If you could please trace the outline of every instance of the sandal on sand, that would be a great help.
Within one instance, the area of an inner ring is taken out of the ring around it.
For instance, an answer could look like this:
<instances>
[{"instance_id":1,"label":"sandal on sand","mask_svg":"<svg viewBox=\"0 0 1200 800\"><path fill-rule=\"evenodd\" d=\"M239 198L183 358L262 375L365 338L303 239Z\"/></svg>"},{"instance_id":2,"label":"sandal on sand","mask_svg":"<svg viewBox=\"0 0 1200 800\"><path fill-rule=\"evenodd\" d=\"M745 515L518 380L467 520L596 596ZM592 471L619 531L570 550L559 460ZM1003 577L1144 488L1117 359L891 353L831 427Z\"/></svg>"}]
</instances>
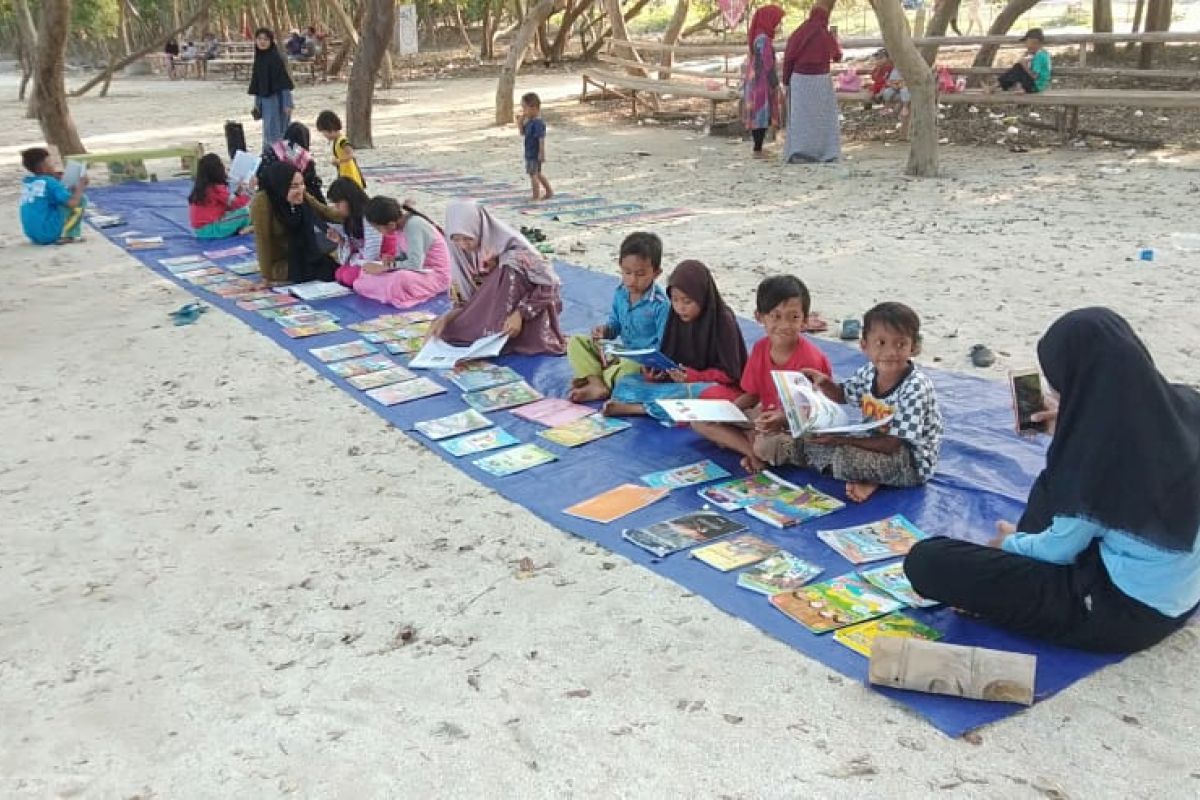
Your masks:
<instances>
[{"instance_id":1,"label":"sandal on sand","mask_svg":"<svg viewBox=\"0 0 1200 800\"><path fill-rule=\"evenodd\" d=\"M847 341L861 339L861 322L856 319L845 319L841 321L839 333L839 338Z\"/></svg>"},{"instance_id":2,"label":"sandal on sand","mask_svg":"<svg viewBox=\"0 0 1200 800\"><path fill-rule=\"evenodd\" d=\"M827 331L829 327L828 322L823 319L820 315L814 312L809 315L804 326L804 332L809 333L819 333Z\"/></svg>"},{"instance_id":3,"label":"sandal on sand","mask_svg":"<svg viewBox=\"0 0 1200 800\"><path fill-rule=\"evenodd\" d=\"M169 312L168 316L172 318L174 325L179 326L191 324L197 321L202 313L207 312L207 306L198 302L193 302L184 305L175 311Z\"/></svg>"},{"instance_id":4,"label":"sandal on sand","mask_svg":"<svg viewBox=\"0 0 1200 800\"><path fill-rule=\"evenodd\" d=\"M980 368L984 368L992 366L995 362L995 354L986 346L982 344L975 344L970 351L970 357L973 365Z\"/></svg>"}]
</instances>

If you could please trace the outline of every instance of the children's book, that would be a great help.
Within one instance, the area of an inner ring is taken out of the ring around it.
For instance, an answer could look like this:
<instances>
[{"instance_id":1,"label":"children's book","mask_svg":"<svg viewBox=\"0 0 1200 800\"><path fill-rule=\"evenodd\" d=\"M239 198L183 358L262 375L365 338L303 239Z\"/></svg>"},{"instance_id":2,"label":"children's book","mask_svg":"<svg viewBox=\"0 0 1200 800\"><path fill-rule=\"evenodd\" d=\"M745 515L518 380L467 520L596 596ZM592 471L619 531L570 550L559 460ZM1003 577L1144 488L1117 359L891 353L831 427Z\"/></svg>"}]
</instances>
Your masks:
<instances>
[{"instance_id":1,"label":"children's book","mask_svg":"<svg viewBox=\"0 0 1200 800\"><path fill-rule=\"evenodd\" d=\"M73 190L80 180L86 176L87 170L87 163L82 161L68 159L65 165L63 173L62 182L65 187Z\"/></svg>"},{"instance_id":2,"label":"children's book","mask_svg":"<svg viewBox=\"0 0 1200 800\"><path fill-rule=\"evenodd\" d=\"M219 269L212 271L207 269L186 273L180 276L196 276L183 278L189 282L198 286L208 287L230 282L234 282L241 285L255 285L246 279ZM202 272L206 274L196 274Z\"/></svg>"},{"instance_id":3,"label":"children's book","mask_svg":"<svg viewBox=\"0 0 1200 800\"><path fill-rule=\"evenodd\" d=\"M704 460L692 464L652 473L641 476L640 480L649 487L675 489L729 477L730 473L710 460Z\"/></svg>"},{"instance_id":4,"label":"children's book","mask_svg":"<svg viewBox=\"0 0 1200 800\"><path fill-rule=\"evenodd\" d=\"M100 214L94 214L89 217L89 222L95 227L99 229L105 229L117 227L126 224L126 220L122 217L118 215Z\"/></svg>"},{"instance_id":5,"label":"children's book","mask_svg":"<svg viewBox=\"0 0 1200 800\"><path fill-rule=\"evenodd\" d=\"M312 325L327 322L336 322L339 318L331 313L324 311L307 310L289 314L283 313L270 316L275 322L285 327L289 326ZM280 311L289 311L300 306L284 307ZM272 308L265 311L278 311Z\"/></svg>"},{"instance_id":6,"label":"children's book","mask_svg":"<svg viewBox=\"0 0 1200 800\"><path fill-rule=\"evenodd\" d=\"M189 265L189 270L173 273L179 278L188 282L193 282L215 276L231 275L215 265L207 266L202 266L198 264Z\"/></svg>"},{"instance_id":7,"label":"children's book","mask_svg":"<svg viewBox=\"0 0 1200 800\"><path fill-rule=\"evenodd\" d=\"M267 296L257 297L254 299L242 299L237 302L238 307L244 310L255 311L289 305L293 305L299 303L298 299L289 295L272 292Z\"/></svg>"},{"instance_id":8,"label":"children's book","mask_svg":"<svg viewBox=\"0 0 1200 800\"><path fill-rule=\"evenodd\" d=\"M429 322L437 317L433 313L422 311L411 311L382 315L378 317L353 324L350 328L360 333L384 331L400 327L406 327L425 324L427 330Z\"/></svg>"},{"instance_id":9,"label":"children's book","mask_svg":"<svg viewBox=\"0 0 1200 800\"><path fill-rule=\"evenodd\" d=\"M502 477L514 474L556 460L555 455L533 444L524 444L504 450L491 456L485 457L474 462L475 466L497 477Z\"/></svg>"},{"instance_id":10,"label":"children's book","mask_svg":"<svg viewBox=\"0 0 1200 800\"><path fill-rule=\"evenodd\" d=\"M245 302L267 298L278 297L271 289L261 289L246 293L237 297L238 303ZM293 304L298 308L302 308L306 310L312 310L308 305ZM246 309L249 310L256 310L261 315L264 311L276 309ZM284 308L287 306L279 306L278 308Z\"/></svg>"},{"instance_id":11,"label":"children's book","mask_svg":"<svg viewBox=\"0 0 1200 800\"><path fill-rule=\"evenodd\" d=\"M264 285L259 281L249 281L239 278L235 280L227 281L205 287L207 291L222 297L233 299L243 299L248 294L261 290Z\"/></svg>"},{"instance_id":12,"label":"children's book","mask_svg":"<svg viewBox=\"0 0 1200 800\"><path fill-rule=\"evenodd\" d=\"M510 446L521 443L519 439L501 428L492 428L441 441L439 445L448 452L457 457L463 456Z\"/></svg>"},{"instance_id":13,"label":"children's book","mask_svg":"<svg viewBox=\"0 0 1200 800\"><path fill-rule=\"evenodd\" d=\"M426 378L419 377L412 380L368 390L365 394L376 402L386 406L390 406L443 393L447 390L438 384Z\"/></svg>"},{"instance_id":14,"label":"children's book","mask_svg":"<svg viewBox=\"0 0 1200 800\"><path fill-rule=\"evenodd\" d=\"M443 372L441 376L448 379L464 392L479 391L522 380L521 375L508 367L498 365L485 361L476 360L459 363L454 369Z\"/></svg>"},{"instance_id":15,"label":"children's book","mask_svg":"<svg viewBox=\"0 0 1200 800\"><path fill-rule=\"evenodd\" d=\"M252 251L246 245L236 245L227 248L203 251L204 257L215 260L229 257L249 255ZM257 271L257 262L242 262L245 263L254 263L255 267L255 271Z\"/></svg>"},{"instance_id":16,"label":"children's book","mask_svg":"<svg viewBox=\"0 0 1200 800\"><path fill-rule=\"evenodd\" d=\"M343 329L336 322L326 321L317 324L288 327L282 329L284 334L291 338L301 338L335 332Z\"/></svg>"},{"instance_id":17,"label":"children's book","mask_svg":"<svg viewBox=\"0 0 1200 800\"><path fill-rule=\"evenodd\" d=\"M414 353L420 349L421 343L421 339L405 339L394 341L388 341L383 344L388 353L395 355L404 355Z\"/></svg>"},{"instance_id":18,"label":"children's book","mask_svg":"<svg viewBox=\"0 0 1200 800\"><path fill-rule=\"evenodd\" d=\"M891 595L901 602L909 606L917 608L925 608L939 605L938 601L928 599L921 596L914 591L903 567L903 562L898 561L893 563L870 569L859 571L859 575L868 582Z\"/></svg>"},{"instance_id":19,"label":"children's book","mask_svg":"<svg viewBox=\"0 0 1200 800\"><path fill-rule=\"evenodd\" d=\"M159 264L165 268L173 274L179 274L203 268L216 268L217 266L205 257L197 254L159 259Z\"/></svg>"},{"instance_id":20,"label":"children's book","mask_svg":"<svg viewBox=\"0 0 1200 800\"><path fill-rule=\"evenodd\" d=\"M826 515L845 507L845 502L822 492L810 485L798 489L783 492L776 496L746 507L746 511L752 516L778 528L784 528Z\"/></svg>"},{"instance_id":21,"label":"children's book","mask_svg":"<svg viewBox=\"0 0 1200 800\"><path fill-rule=\"evenodd\" d=\"M428 338L419 352L410 362L409 367L420 369L449 369L463 361L499 356L508 338L507 334L499 333L483 337L466 346L455 346L435 338Z\"/></svg>"},{"instance_id":22,"label":"children's book","mask_svg":"<svg viewBox=\"0 0 1200 800\"><path fill-rule=\"evenodd\" d=\"M378 348L371 344L360 340L356 340L346 343L309 349L310 354L323 363L328 363L378 353Z\"/></svg>"},{"instance_id":23,"label":"children's book","mask_svg":"<svg viewBox=\"0 0 1200 800\"><path fill-rule=\"evenodd\" d=\"M306 304L297 304L295 305L260 310L257 313L264 318L276 321L285 320L279 324L286 324L286 320L291 317L298 317L314 313L327 314L330 319L338 320L337 316L328 311L319 311ZM256 292L254 297L243 296L239 299L257 299L257 296L266 296Z\"/></svg>"},{"instance_id":24,"label":"children's book","mask_svg":"<svg viewBox=\"0 0 1200 800\"><path fill-rule=\"evenodd\" d=\"M750 423L742 410L733 403L727 400L686 399L687 400L660 400L656 402L673 421L683 423L704 422Z\"/></svg>"},{"instance_id":25,"label":"children's book","mask_svg":"<svg viewBox=\"0 0 1200 800\"><path fill-rule=\"evenodd\" d=\"M594 408L573 403L561 398L546 398L515 409L512 413L520 418L552 428L559 427L596 413Z\"/></svg>"},{"instance_id":26,"label":"children's book","mask_svg":"<svg viewBox=\"0 0 1200 800\"><path fill-rule=\"evenodd\" d=\"M879 636L895 636L921 639L927 641L936 641L942 639L942 633L911 618L898 613L892 613L880 618L860 623L834 631L834 639L841 644L868 658L871 656L872 644Z\"/></svg>"},{"instance_id":27,"label":"children's book","mask_svg":"<svg viewBox=\"0 0 1200 800\"><path fill-rule=\"evenodd\" d=\"M488 412L510 408L526 404L541 399L542 395L522 380L476 392L468 392L463 395L463 400L474 409L483 412Z\"/></svg>"},{"instance_id":28,"label":"children's book","mask_svg":"<svg viewBox=\"0 0 1200 800\"><path fill-rule=\"evenodd\" d=\"M683 515L642 528L627 529L621 533L625 540L660 557L728 535L744 532L747 527L713 511L699 511Z\"/></svg>"},{"instance_id":29,"label":"children's book","mask_svg":"<svg viewBox=\"0 0 1200 800\"><path fill-rule=\"evenodd\" d=\"M837 434L844 435L865 434L887 425L892 417L855 421L847 407L837 404L814 387L808 377L801 372L787 371L772 371L771 375L779 396L782 409L787 419L790 432L793 437L800 437L811 434Z\"/></svg>"},{"instance_id":30,"label":"children's book","mask_svg":"<svg viewBox=\"0 0 1200 800\"><path fill-rule=\"evenodd\" d=\"M781 550L738 576L738 586L769 596L783 592L790 592L800 588L818 575L823 571L821 567Z\"/></svg>"},{"instance_id":31,"label":"children's book","mask_svg":"<svg viewBox=\"0 0 1200 800\"><path fill-rule=\"evenodd\" d=\"M143 250L158 249L164 247L165 243L162 236L143 236L139 237L129 236L125 240L126 247L130 250Z\"/></svg>"},{"instance_id":32,"label":"children's book","mask_svg":"<svg viewBox=\"0 0 1200 800\"><path fill-rule=\"evenodd\" d=\"M781 496L786 492L800 490L798 486L782 479L770 471L765 471L749 476L698 489L698 494L706 501L723 510L729 511L738 510L751 505L760 504Z\"/></svg>"},{"instance_id":33,"label":"children's book","mask_svg":"<svg viewBox=\"0 0 1200 800\"><path fill-rule=\"evenodd\" d=\"M853 564L860 564L905 555L917 541L927 538L927 535L902 515L895 515L883 520L841 529L818 531L817 536Z\"/></svg>"},{"instance_id":34,"label":"children's book","mask_svg":"<svg viewBox=\"0 0 1200 800\"><path fill-rule=\"evenodd\" d=\"M435 441L470 432L487 428L493 424L489 419L473 409L468 410L443 417L415 423L414 428L428 438Z\"/></svg>"},{"instance_id":35,"label":"children's book","mask_svg":"<svg viewBox=\"0 0 1200 800\"><path fill-rule=\"evenodd\" d=\"M646 369L663 372L679 368L679 365L656 348L636 349L627 349L617 346L610 345L603 349L606 361L614 361L618 359L626 359L637 363Z\"/></svg>"},{"instance_id":36,"label":"children's book","mask_svg":"<svg viewBox=\"0 0 1200 800\"><path fill-rule=\"evenodd\" d=\"M353 387L360 390L367 390L402 382L416 378L415 374L401 366L391 368L348 377L347 382Z\"/></svg>"},{"instance_id":37,"label":"children's book","mask_svg":"<svg viewBox=\"0 0 1200 800\"><path fill-rule=\"evenodd\" d=\"M333 298L352 294L351 289L335 281L311 281L304 283L291 285L286 288L293 296L305 301Z\"/></svg>"},{"instance_id":38,"label":"children's book","mask_svg":"<svg viewBox=\"0 0 1200 800\"><path fill-rule=\"evenodd\" d=\"M822 633L884 615L900 608L901 604L893 598L877 590L853 574L847 574L822 583L812 584L793 591L772 595L770 601L774 606L815 633Z\"/></svg>"},{"instance_id":39,"label":"children's book","mask_svg":"<svg viewBox=\"0 0 1200 800\"><path fill-rule=\"evenodd\" d=\"M627 429L631 427L630 423L598 414L593 414L567 424L538 432L539 436L566 447L576 447Z\"/></svg>"},{"instance_id":40,"label":"children's book","mask_svg":"<svg viewBox=\"0 0 1200 800\"><path fill-rule=\"evenodd\" d=\"M376 331L368 331L363 333L363 337L367 340L376 343L380 343L392 341L414 341L414 352L420 348L425 333L413 331L406 327L399 327Z\"/></svg>"},{"instance_id":41,"label":"children's book","mask_svg":"<svg viewBox=\"0 0 1200 800\"><path fill-rule=\"evenodd\" d=\"M610 523L622 517L646 507L666 496L670 490L662 489L654 489L633 484L623 484L565 509L563 513L604 524Z\"/></svg>"},{"instance_id":42,"label":"children's book","mask_svg":"<svg viewBox=\"0 0 1200 800\"><path fill-rule=\"evenodd\" d=\"M226 269L238 275L249 275L259 273L259 266L256 260L248 260L226 265Z\"/></svg>"},{"instance_id":43,"label":"children's book","mask_svg":"<svg viewBox=\"0 0 1200 800\"><path fill-rule=\"evenodd\" d=\"M227 174L229 188L231 192L241 185L246 183L257 174L261 161L260 157L238 149L233 154Z\"/></svg>"},{"instance_id":44,"label":"children's book","mask_svg":"<svg viewBox=\"0 0 1200 800\"><path fill-rule=\"evenodd\" d=\"M752 534L744 534L691 550L691 556L721 571L726 572L745 566L757 563L779 551L778 547Z\"/></svg>"},{"instance_id":45,"label":"children's book","mask_svg":"<svg viewBox=\"0 0 1200 800\"><path fill-rule=\"evenodd\" d=\"M373 354L365 356L327 364L327 369L342 378L348 378L374 372L392 369L399 366L385 355Z\"/></svg>"}]
</instances>

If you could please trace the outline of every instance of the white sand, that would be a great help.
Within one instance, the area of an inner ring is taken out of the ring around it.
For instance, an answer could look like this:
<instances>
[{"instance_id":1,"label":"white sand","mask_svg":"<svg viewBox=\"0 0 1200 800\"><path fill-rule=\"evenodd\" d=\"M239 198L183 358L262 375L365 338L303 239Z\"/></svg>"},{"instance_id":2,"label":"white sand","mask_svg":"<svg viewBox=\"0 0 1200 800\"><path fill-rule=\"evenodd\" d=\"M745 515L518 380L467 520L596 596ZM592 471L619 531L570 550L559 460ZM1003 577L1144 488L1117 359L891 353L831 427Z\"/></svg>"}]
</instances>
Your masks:
<instances>
[{"instance_id":1,"label":"white sand","mask_svg":"<svg viewBox=\"0 0 1200 800\"><path fill-rule=\"evenodd\" d=\"M1196 627L966 741L950 740L882 696L841 677L656 575L557 530L465 478L237 320L213 311L192 327L171 328L164 314L190 298L93 234L81 247L38 251L21 241L13 189L0 207L4 289L0 294L0 427L0 796L17 797L729 796L734 797L1194 797L1199 790ZM828 319L857 314L884 297L911 302L927 322L926 360L969 371L966 349L981 341L1004 353L996 369L1033 363L1032 344L1060 311L1092 302L1116 306L1143 333L1167 375L1196 383L1199 336L1192 307L1200 285L1194 258L1171 257L1147 266L1126 260L1140 243L1166 250L1168 233L1196 231L1197 159L945 148L946 179L913 183L898 177L901 148L851 148L850 171L789 169L748 160L748 146L659 127L611 126L571 102L575 78L536 76L522 82L550 99L550 176L559 190L595 189L612 198L697 208L699 217L655 227L667 241L669 262L696 256L711 264L735 309L748 314L758 278L784 269L802 275ZM408 161L520 181L520 146L513 131L489 128L490 80L403 84L375 114L381 145L364 163ZM72 104L90 147L198 140L222 150L220 121L248 106L242 86L119 82L112 97ZM567 258L608 271L622 232L544 225ZM11 82L0 89L10 129L0 159L11 187L18 149L40 138L17 104ZM341 105L342 86L298 90L301 118ZM518 574L523 557L538 566L531 578ZM416 194L435 213L442 201Z\"/></svg>"}]
</instances>

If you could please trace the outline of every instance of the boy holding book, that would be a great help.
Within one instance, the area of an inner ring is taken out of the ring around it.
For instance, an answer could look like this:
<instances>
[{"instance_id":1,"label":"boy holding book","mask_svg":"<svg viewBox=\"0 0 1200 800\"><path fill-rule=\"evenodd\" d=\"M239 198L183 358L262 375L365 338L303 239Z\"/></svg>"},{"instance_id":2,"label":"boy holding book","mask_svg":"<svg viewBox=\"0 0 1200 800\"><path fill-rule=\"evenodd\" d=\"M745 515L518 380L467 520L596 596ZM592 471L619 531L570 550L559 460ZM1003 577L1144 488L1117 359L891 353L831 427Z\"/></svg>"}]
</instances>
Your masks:
<instances>
[{"instance_id":1,"label":"boy holding book","mask_svg":"<svg viewBox=\"0 0 1200 800\"><path fill-rule=\"evenodd\" d=\"M22 164L30 174L24 177L20 202L20 213L23 231L33 243L41 245L72 243L82 240L82 223L86 201L84 194L88 179L82 174L70 189L60 179L61 173L48 149L36 147L22 151Z\"/></svg>"}]
</instances>

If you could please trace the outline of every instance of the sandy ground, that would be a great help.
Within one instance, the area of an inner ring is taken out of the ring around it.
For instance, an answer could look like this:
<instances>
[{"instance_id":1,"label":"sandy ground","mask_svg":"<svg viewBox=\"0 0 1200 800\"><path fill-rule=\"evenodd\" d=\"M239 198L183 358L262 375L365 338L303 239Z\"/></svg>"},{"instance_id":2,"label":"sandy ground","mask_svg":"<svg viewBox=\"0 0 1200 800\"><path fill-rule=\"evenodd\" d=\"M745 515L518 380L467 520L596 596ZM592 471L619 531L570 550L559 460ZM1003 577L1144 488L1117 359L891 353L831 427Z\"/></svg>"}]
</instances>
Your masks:
<instances>
[{"instance_id":1,"label":"sandy ground","mask_svg":"<svg viewBox=\"0 0 1200 800\"><path fill-rule=\"evenodd\" d=\"M490 797L494 796L905 797L1194 797L1200 789L1195 668L1200 651L1196 626L967 741L949 739L879 695L844 679L655 575L553 528L467 479L232 318L212 312L192 327L170 328L164 313L190 298L93 234L85 245L51 252L22 243L12 190L0 206L4 290L0 294L0 520L0 795L7 797ZM549 174L559 189L594 189L614 198L696 208L698 217L658 226L671 261L698 256L713 266L732 305L747 314L759 277L786 269L804 277L827 318L855 315L882 298L910 301L927 322L926 362L968 371L968 346L985 341L1003 354L997 369L1032 363L1036 335L1062 310L1088 303L1112 304L1132 320L1171 377L1197 383L1199 336L1191 306L1200 289L1195 260L1171 250L1170 233L1195 231L1200 176L1189 157L1051 152L1018 155L945 148L946 178L915 183L899 177L901 148L850 146L849 168L803 169L749 161L748 146L674 128L614 125L573 103L574 78L533 76L518 88L542 91L551 128ZM521 160L515 133L489 127L490 80L405 83L377 110L378 148L365 163L408 161L519 181ZM90 147L198 140L220 149L222 121L248 107L242 86L119 82L110 98L75 102L75 116ZM573 261L610 270L621 233L544 226ZM11 82L0 87L10 127L0 164L40 137L20 111ZM340 105L341 86L299 89L300 117ZM1128 260L1142 243L1161 251L1153 265ZM538 566L531 578L518 574L523 557Z\"/></svg>"}]
</instances>

